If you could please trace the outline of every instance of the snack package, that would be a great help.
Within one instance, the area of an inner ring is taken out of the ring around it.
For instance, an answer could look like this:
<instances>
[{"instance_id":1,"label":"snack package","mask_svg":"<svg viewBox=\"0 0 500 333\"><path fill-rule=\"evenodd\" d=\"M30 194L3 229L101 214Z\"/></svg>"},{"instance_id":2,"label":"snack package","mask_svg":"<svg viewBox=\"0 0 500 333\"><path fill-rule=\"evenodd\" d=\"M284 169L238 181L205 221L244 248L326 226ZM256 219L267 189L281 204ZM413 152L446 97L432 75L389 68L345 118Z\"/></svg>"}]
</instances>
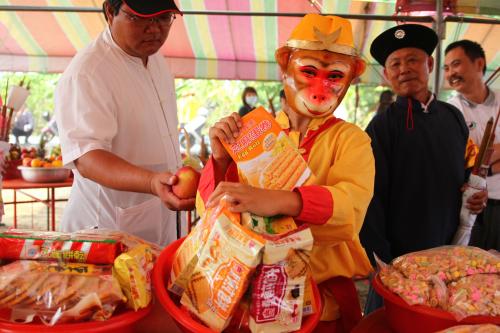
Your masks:
<instances>
[{"instance_id":1,"label":"snack package","mask_svg":"<svg viewBox=\"0 0 500 333\"><path fill-rule=\"evenodd\" d=\"M225 214L221 214L216 220L206 242L200 254L197 264L190 277L183 295L181 299L181 303L213 330L220 332L227 327L236 308L247 288L249 279L255 268L261 261L261 251L264 245L264 240L259 235L252 232L231 220Z\"/></svg>"},{"instance_id":2,"label":"snack package","mask_svg":"<svg viewBox=\"0 0 500 333\"><path fill-rule=\"evenodd\" d=\"M155 262L155 258L150 247L146 244L142 244L120 255L115 259L114 266L115 275L121 287L127 298L127 307L136 310L147 307L150 303L152 298L151 281L151 273Z\"/></svg>"},{"instance_id":3,"label":"snack package","mask_svg":"<svg viewBox=\"0 0 500 333\"><path fill-rule=\"evenodd\" d=\"M297 186L301 185L310 176L311 172L306 162L287 136L281 129L279 125L272 116L264 108L260 107L245 115L242 119L242 128L240 134L234 143L230 145L223 142L226 149L238 166L242 174L247 180L248 184L257 187L271 189L283 189L290 190Z\"/></svg>"},{"instance_id":4,"label":"snack package","mask_svg":"<svg viewBox=\"0 0 500 333\"><path fill-rule=\"evenodd\" d=\"M220 216L224 216L235 223L240 224L240 215L230 212L227 208L226 202L222 199L216 207L206 210L198 224L193 229L178 249L172 264L171 275L168 288L172 293L182 296L187 284L188 280L198 261L198 256L206 241L210 233L215 222Z\"/></svg>"},{"instance_id":5,"label":"snack package","mask_svg":"<svg viewBox=\"0 0 500 333\"><path fill-rule=\"evenodd\" d=\"M449 299L447 310L452 313L459 320L472 315L495 316L500 316L500 274L478 274L465 277L453 282L448 285Z\"/></svg>"},{"instance_id":6,"label":"snack package","mask_svg":"<svg viewBox=\"0 0 500 333\"><path fill-rule=\"evenodd\" d=\"M303 313L306 278L309 271L309 254L313 246L313 238L310 229L304 226L295 231L274 240L268 240L265 246L262 265L259 266L252 284L252 299L250 313L249 327L253 333L289 332L299 330L301 326Z\"/></svg>"},{"instance_id":7,"label":"snack package","mask_svg":"<svg viewBox=\"0 0 500 333\"><path fill-rule=\"evenodd\" d=\"M96 234L90 235L65 233L10 229L4 232L0 233L0 259L15 260L21 259L40 260L54 260L68 262L73 262L97 264L113 264L114 260L122 251L122 245L119 238Z\"/></svg>"},{"instance_id":8,"label":"snack package","mask_svg":"<svg viewBox=\"0 0 500 333\"><path fill-rule=\"evenodd\" d=\"M112 274L112 265L102 265L98 266L90 264L51 262L22 260L0 267L0 309L11 309L7 314L11 316L3 319L18 322L29 322L38 317L45 323L51 325L57 323L76 322L90 320L105 320L111 317L112 313L119 304L126 301L118 283Z\"/></svg>"},{"instance_id":9,"label":"snack package","mask_svg":"<svg viewBox=\"0 0 500 333\"><path fill-rule=\"evenodd\" d=\"M261 217L247 212L241 213L241 224L251 230L260 234L269 235L275 235L287 233L297 229L295 222L292 217L279 215L270 217Z\"/></svg>"},{"instance_id":10,"label":"snack package","mask_svg":"<svg viewBox=\"0 0 500 333\"><path fill-rule=\"evenodd\" d=\"M392 265L406 277L412 280L430 280L431 276L436 276L446 283L457 280L465 276L486 273L500 273L500 258L493 254L479 248L467 246L443 246L426 250L411 253L398 257L392 261Z\"/></svg>"}]
</instances>

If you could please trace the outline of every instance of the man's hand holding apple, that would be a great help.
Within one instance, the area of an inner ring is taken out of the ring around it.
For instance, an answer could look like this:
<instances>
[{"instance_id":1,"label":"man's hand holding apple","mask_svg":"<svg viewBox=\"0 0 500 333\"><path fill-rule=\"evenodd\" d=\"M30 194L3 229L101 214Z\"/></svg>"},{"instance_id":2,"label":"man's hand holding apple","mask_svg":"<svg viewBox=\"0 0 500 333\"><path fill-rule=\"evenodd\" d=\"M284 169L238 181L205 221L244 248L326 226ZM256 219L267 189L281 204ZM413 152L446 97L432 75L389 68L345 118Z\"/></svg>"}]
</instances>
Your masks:
<instances>
[{"instance_id":1,"label":"man's hand holding apple","mask_svg":"<svg viewBox=\"0 0 500 333\"><path fill-rule=\"evenodd\" d=\"M151 179L150 184L152 193L160 198L162 201L169 209L177 211L184 210L190 210L194 209L195 205L195 195L189 198L180 198L173 192L173 187L177 185L179 181L179 177L169 172L165 172L161 173L155 173Z\"/></svg>"}]
</instances>

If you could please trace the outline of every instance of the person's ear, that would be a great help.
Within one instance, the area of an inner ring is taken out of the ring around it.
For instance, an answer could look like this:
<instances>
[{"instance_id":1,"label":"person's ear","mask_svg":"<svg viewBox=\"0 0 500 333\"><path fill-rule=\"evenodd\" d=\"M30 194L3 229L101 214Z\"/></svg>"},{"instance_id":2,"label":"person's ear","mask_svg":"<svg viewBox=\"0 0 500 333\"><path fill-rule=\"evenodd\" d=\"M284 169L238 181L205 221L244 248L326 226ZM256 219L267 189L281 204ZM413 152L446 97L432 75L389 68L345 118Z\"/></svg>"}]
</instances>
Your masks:
<instances>
[{"instance_id":1,"label":"person's ear","mask_svg":"<svg viewBox=\"0 0 500 333\"><path fill-rule=\"evenodd\" d=\"M432 56L428 56L427 63L429 69L429 73L431 73L433 71L434 65L434 58Z\"/></svg>"},{"instance_id":2,"label":"person's ear","mask_svg":"<svg viewBox=\"0 0 500 333\"><path fill-rule=\"evenodd\" d=\"M278 48L275 53L275 58L279 65L282 72L282 73L286 73L292 49L286 46L285 46Z\"/></svg>"},{"instance_id":3,"label":"person's ear","mask_svg":"<svg viewBox=\"0 0 500 333\"><path fill-rule=\"evenodd\" d=\"M486 66L486 63L484 58L477 58L475 61L475 65L477 66L477 70L481 72L483 75L483 70Z\"/></svg>"},{"instance_id":4,"label":"person's ear","mask_svg":"<svg viewBox=\"0 0 500 333\"><path fill-rule=\"evenodd\" d=\"M113 8L112 9L110 5L106 0L103 4L104 12L106 19L106 20L110 26L111 25L114 17Z\"/></svg>"},{"instance_id":5,"label":"person's ear","mask_svg":"<svg viewBox=\"0 0 500 333\"><path fill-rule=\"evenodd\" d=\"M358 57L355 58L354 71L354 78L361 76L364 72L366 68L366 62L360 58Z\"/></svg>"}]
</instances>

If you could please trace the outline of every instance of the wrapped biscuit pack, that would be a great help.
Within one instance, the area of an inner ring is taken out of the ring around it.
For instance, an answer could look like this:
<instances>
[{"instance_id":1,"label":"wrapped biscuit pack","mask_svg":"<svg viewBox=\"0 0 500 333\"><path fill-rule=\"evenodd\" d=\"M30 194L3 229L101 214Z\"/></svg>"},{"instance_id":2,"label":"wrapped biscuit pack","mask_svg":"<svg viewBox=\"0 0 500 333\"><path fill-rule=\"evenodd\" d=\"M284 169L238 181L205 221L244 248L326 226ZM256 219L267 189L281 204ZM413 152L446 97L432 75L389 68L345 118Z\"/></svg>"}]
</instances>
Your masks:
<instances>
[{"instance_id":1,"label":"wrapped biscuit pack","mask_svg":"<svg viewBox=\"0 0 500 333\"><path fill-rule=\"evenodd\" d=\"M206 210L200 220L178 249L172 264L171 274L168 289L175 294L182 296L189 278L197 263L200 252L206 242L209 235L216 220L222 216L238 224L240 221L240 215L230 212L227 208L226 202L222 199L216 207Z\"/></svg>"},{"instance_id":2,"label":"wrapped biscuit pack","mask_svg":"<svg viewBox=\"0 0 500 333\"><path fill-rule=\"evenodd\" d=\"M257 333L289 332L299 330L301 326L303 314L305 286L309 270L309 255L313 245L313 238L310 229L306 227L302 227L297 230L276 239L267 241L265 246L262 265L259 266L252 284L252 298L249 325L252 332Z\"/></svg>"},{"instance_id":3,"label":"wrapped biscuit pack","mask_svg":"<svg viewBox=\"0 0 500 333\"><path fill-rule=\"evenodd\" d=\"M264 240L258 235L250 231L228 218L225 214L221 214L216 220L205 244L202 249L197 263L189 279L184 293L181 299L181 303L213 330L220 332L227 327L236 308L247 288L250 277L261 259L261 251L264 245Z\"/></svg>"},{"instance_id":4,"label":"wrapped biscuit pack","mask_svg":"<svg viewBox=\"0 0 500 333\"><path fill-rule=\"evenodd\" d=\"M127 307L136 310L147 307L150 303L152 298L151 281L151 274L155 260L151 247L145 244L141 244L130 250L120 255L115 259L114 266L115 275L119 282L121 287L127 298Z\"/></svg>"},{"instance_id":5,"label":"wrapped biscuit pack","mask_svg":"<svg viewBox=\"0 0 500 333\"><path fill-rule=\"evenodd\" d=\"M94 234L73 234L65 233L10 229L10 230L0 233L0 259L16 260L19 259L42 260L52 260L68 262L75 262L97 264L113 264L114 260L122 251L122 245L119 238L113 236Z\"/></svg>"},{"instance_id":6,"label":"wrapped biscuit pack","mask_svg":"<svg viewBox=\"0 0 500 333\"><path fill-rule=\"evenodd\" d=\"M66 263L22 260L0 267L0 308L10 310L9 317L3 319L18 322L30 322L37 316L45 323L52 325L56 323L75 322L89 320L105 320L110 318L115 308L126 300L117 281L112 274L112 266L108 265L97 266L90 264Z\"/></svg>"},{"instance_id":7,"label":"wrapped biscuit pack","mask_svg":"<svg viewBox=\"0 0 500 333\"><path fill-rule=\"evenodd\" d=\"M247 228L251 230L260 234L267 235L275 235L284 234L297 229L297 226L295 222L292 217L279 215L270 217L261 217L247 212L241 213L241 224Z\"/></svg>"},{"instance_id":8,"label":"wrapped biscuit pack","mask_svg":"<svg viewBox=\"0 0 500 333\"><path fill-rule=\"evenodd\" d=\"M279 125L272 116L264 108L259 107L243 117L242 120L243 127L239 136L234 144L230 145L223 142L226 149L238 166L242 174L247 180L248 184L257 187L271 189L283 189L290 190L297 186L301 185L312 174L306 162L287 136L281 129Z\"/></svg>"}]
</instances>

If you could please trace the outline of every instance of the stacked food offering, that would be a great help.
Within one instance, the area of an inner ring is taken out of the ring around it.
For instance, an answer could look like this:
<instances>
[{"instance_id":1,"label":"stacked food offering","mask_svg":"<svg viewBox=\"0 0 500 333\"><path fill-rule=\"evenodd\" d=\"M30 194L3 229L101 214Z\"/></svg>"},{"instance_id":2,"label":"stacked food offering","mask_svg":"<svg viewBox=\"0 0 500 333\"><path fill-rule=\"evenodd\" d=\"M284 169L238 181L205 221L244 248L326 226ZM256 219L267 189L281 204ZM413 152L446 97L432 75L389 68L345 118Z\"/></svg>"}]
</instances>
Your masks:
<instances>
[{"instance_id":1,"label":"stacked food offering","mask_svg":"<svg viewBox=\"0 0 500 333\"><path fill-rule=\"evenodd\" d=\"M71 234L10 229L0 233L0 259L5 263L0 269L0 319L17 323L42 322L48 325L94 320L98 321L107 320L115 313L127 308L135 310L147 307L151 301L151 291L150 274L159 249L133 236L120 232L104 230L81 232Z\"/></svg>"},{"instance_id":2,"label":"stacked food offering","mask_svg":"<svg viewBox=\"0 0 500 333\"><path fill-rule=\"evenodd\" d=\"M397 294L410 305L424 305L450 312L458 321L470 316L487 316L496 317L500 316L500 258L497 254L485 251L479 248L463 246L445 246L428 250L411 253L394 259L390 266L382 264L379 275L382 282L388 289Z\"/></svg>"},{"instance_id":3,"label":"stacked food offering","mask_svg":"<svg viewBox=\"0 0 500 333\"><path fill-rule=\"evenodd\" d=\"M261 217L247 213L237 214L230 211L224 197L216 207L207 209L200 221L186 238L176 252L168 285L170 292L178 296L178 305L186 308L192 316L211 329L219 332L226 330L261 332L290 332L300 330L303 322L302 318L320 311L316 306L309 266L309 255L313 245L312 233L307 226L297 227L293 219L287 216ZM257 109L245 117L242 133L233 146L226 146L248 183L258 187L290 190L304 182L310 174L307 164L288 140L274 120L264 109Z\"/></svg>"}]
</instances>

